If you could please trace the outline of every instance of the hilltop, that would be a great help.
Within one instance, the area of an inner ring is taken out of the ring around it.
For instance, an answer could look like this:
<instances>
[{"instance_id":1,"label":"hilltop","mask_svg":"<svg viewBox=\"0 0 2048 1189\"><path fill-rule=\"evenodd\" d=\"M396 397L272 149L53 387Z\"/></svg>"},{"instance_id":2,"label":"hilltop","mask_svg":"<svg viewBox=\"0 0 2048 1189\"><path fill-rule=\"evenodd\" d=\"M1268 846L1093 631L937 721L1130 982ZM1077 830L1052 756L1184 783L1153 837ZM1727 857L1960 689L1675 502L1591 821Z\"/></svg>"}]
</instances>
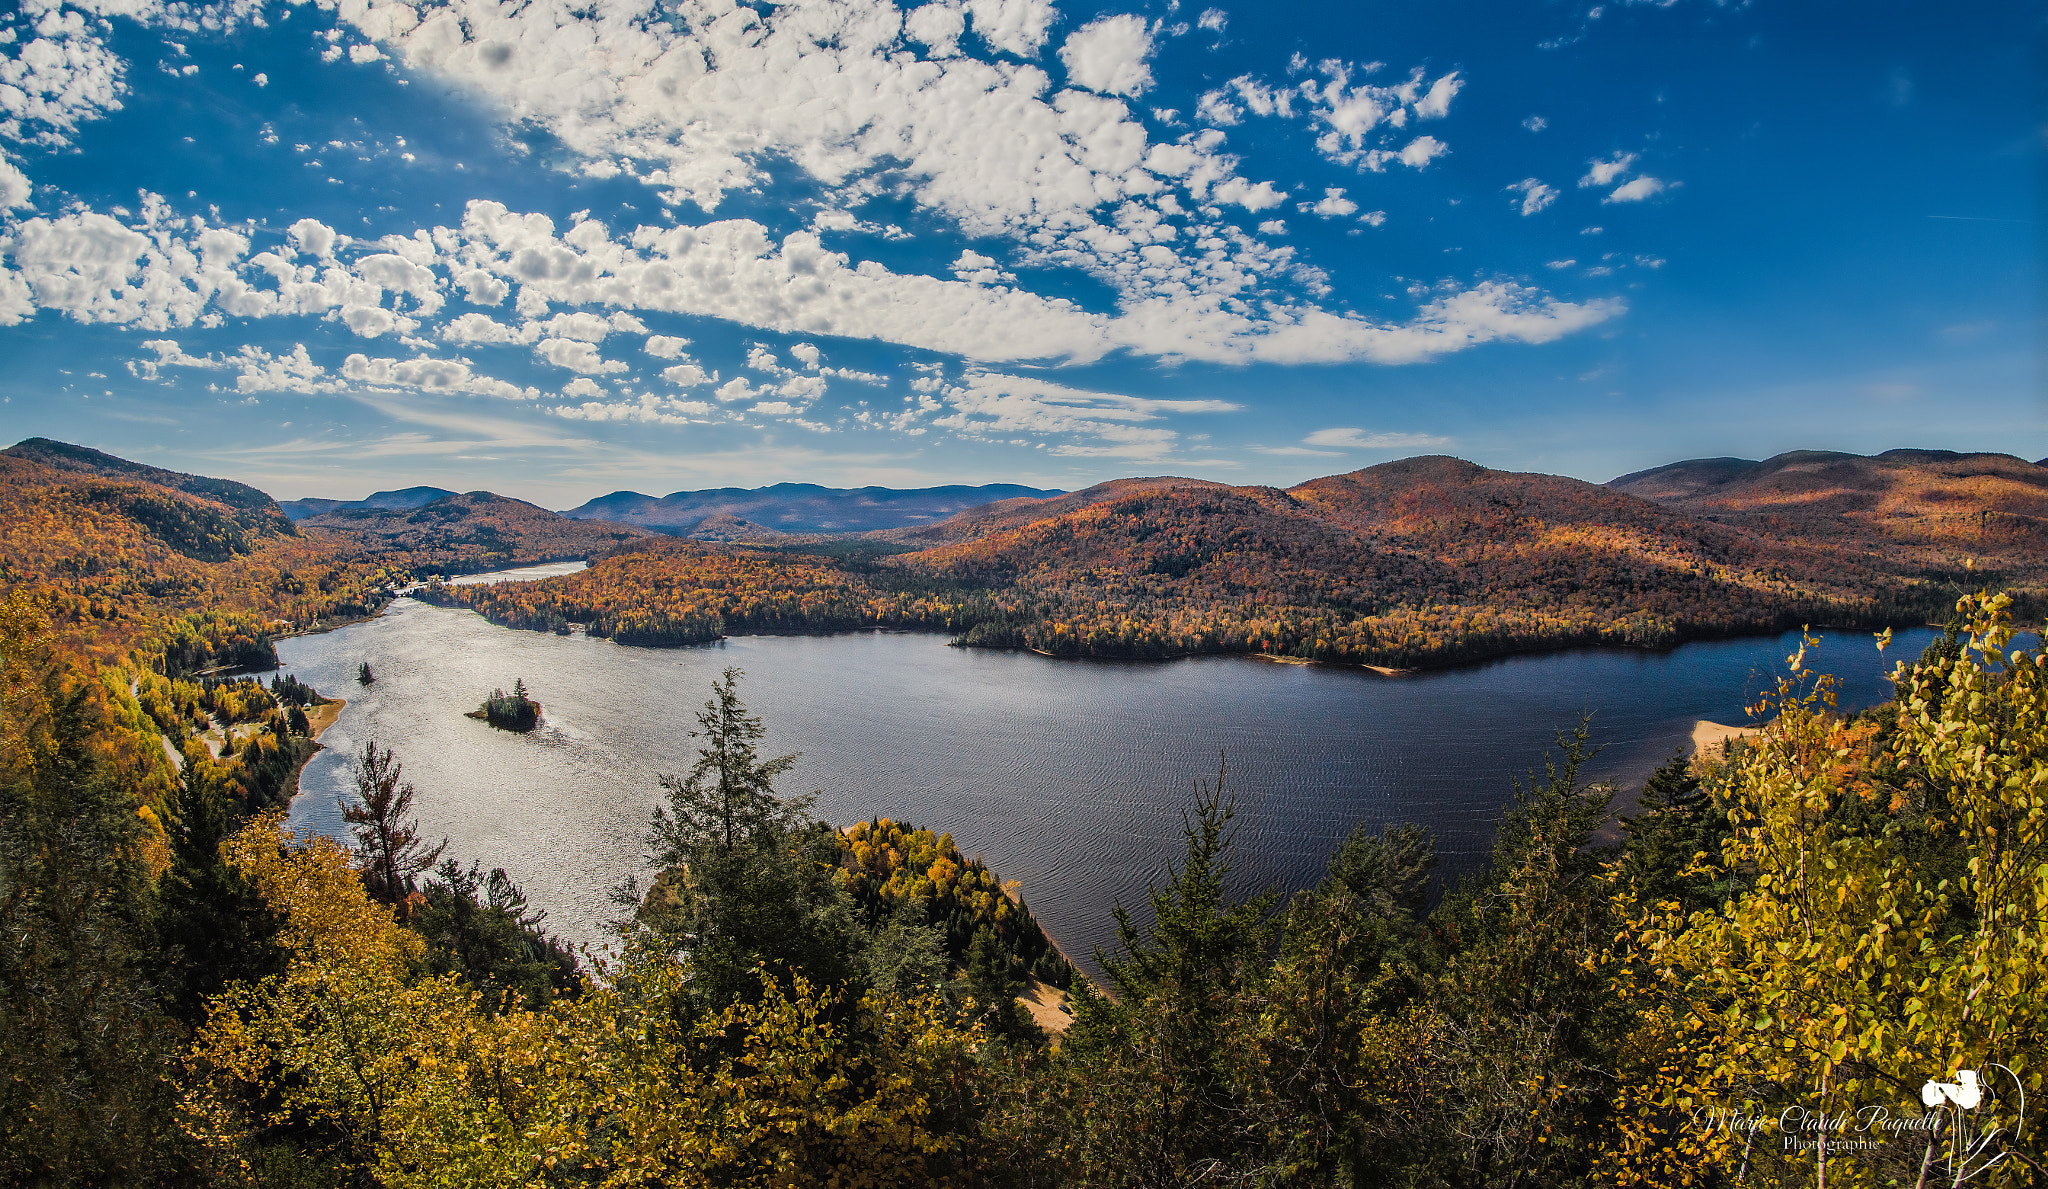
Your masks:
<instances>
[{"instance_id":1,"label":"hilltop","mask_svg":"<svg viewBox=\"0 0 2048 1189\"><path fill-rule=\"evenodd\" d=\"M1009 484L898 489L875 487L838 489L800 483L782 483L754 489L727 488L677 492L658 498L624 490L603 496L563 513L567 517L625 523L673 535L692 535L709 526L716 539L730 539L733 521L746 522L756 537L761 529L784 534L836 534L886 530L940 521L983 505L1020 498L1039 499L1064 493Z\"/></svg>"},{"instance_id":2,"label":"hilltop","mask_svg":"<svg viewBox=\"0 0 2048 1189\"><path fill-rule=\"evenodd\" d=\"M280 501L278 505L294 522L339 509L367 509L410 510L459 493L433 486L415 486L399 490L376 492L360 500L349 501L321 498L307 498L290 501Z\"/></svg>"},{"instance_id":3,"label":"hilltop","mask_svg":"<svg viewBox=\"0 0 2048 1189\"><path fill-rule=\"evenodd\" d=\"M300 521L301 532L341 537L368 551L406 555L414 567L451 574L483 571L515 565L584 558L652 534L646 529L612 522L570 519L536 505L484 491L445 495L415 507L340 507Z\"/></svg>"},{"instance_id":4,"label":"hilltop","mask_svg":"<svg viewBox=\"0 0 2048 1189\"><path fill-rule=\"evenodd\" d=\"M2048 554L2048 467L2003 454L1900 449L1869 457L1828 451L1795 451L1759 461L1730 458L1688 460L1617 478L1606 485L1716 523L1738 526L1781 540L1816 545L1847 555L1883 554L1872 562L1896 572L1954 570L1960 557L1969 556L1978 570L2034 580Z\"/></svg>"},{"instance_id":5,"label":"hilltop","mask_svg":"<svg viewBox=\"0 0 2048 1189\"><path fill-rule=\"evenodd\" d=\"M171 471L127 460L88 448L41 438L29 438L3 450L1 454L65 474L137 482L199 498L227 509L229 517L245 532L283 536L296 535L289 518L268 494L240 482Z\"/></svg>"},{"instance_id":6,"label":"hilltop","mask_svg":"<svg viewBox=\"0 0 2048 1189\"><path fill-rule=\"evenodd\" d=\"M445 497L413 510L355 509L309 518L303 531L263 491L234 481L175 472L65 443L33 438L0 452L0 587L30 591L42 602L61 640L87 654L114 660L134 648L163 655L166 672L192 672L221 665L264 665L273 634L372 613L413 574L466 572L597 554L648 534L638 528L569 520L530 504L485 493Z\"/></svg>"},{"instance_id":7,"label":"hilltop","mask_svg":"<svg viewBox=\"0 0 2048 1189\"><path fill-rule=\"evenodd\" d=\"M580 622L633 643L684 643L741 631L813 630L882 625L952 631L963 644L1026 647L1054 654L1133 657L1235 652L1402 667L1578 644L1664 645L1699 636L1778 630L1805 623L1871 627L1941 617L1973 575L1966 560L1999 557L2006 581L2037 598L2048 571L2048 552L2001 549L2018 518L2019 489L1983 487L1984 464L1895 452L1881 467L1913 492L1963 483L1961 498L1999 501L1992 515L1868 517L1803 535L1766 516L1738 521L1572 478L1496 471L1450 457L1412 458L1280 489L1166 476L1111 481L1076 493L1004 500L928 525L865 534L874 544L906 551L891 555L791 545L633 543L581 574L511 588L452 588L435 596L518 627ZM1659 493L1725 485L1751 473L1740 459L1715 461L1652 481ZM1982 511L1973 504L1950 502L1947 511Z\"/></svg>"}]
</instances>

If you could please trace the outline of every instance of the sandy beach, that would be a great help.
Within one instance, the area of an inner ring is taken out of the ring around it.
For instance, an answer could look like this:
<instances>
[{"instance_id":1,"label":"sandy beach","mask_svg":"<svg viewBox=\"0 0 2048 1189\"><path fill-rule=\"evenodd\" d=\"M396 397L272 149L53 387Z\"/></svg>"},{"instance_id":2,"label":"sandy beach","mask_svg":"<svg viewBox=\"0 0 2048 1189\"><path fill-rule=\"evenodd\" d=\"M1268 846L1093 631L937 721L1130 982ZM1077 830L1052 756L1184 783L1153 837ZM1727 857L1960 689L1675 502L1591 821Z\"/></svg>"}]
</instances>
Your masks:
<instances>
[{"instance_id":1,"label":"sandy beach","mask_svg":"<svg viewBox=\"0 0 2048 1189\"><path fill-rule=\"evenodd\" d=\"M1717 723L1707 720L1699 720L1696 724L1692 736L1693 754L1697 756L1707 753L1708 749L1721 749L1728 741L1748 738L1759 733L1762 728L1755 726L1735 726Z\"/></svg>"}]
</instances>

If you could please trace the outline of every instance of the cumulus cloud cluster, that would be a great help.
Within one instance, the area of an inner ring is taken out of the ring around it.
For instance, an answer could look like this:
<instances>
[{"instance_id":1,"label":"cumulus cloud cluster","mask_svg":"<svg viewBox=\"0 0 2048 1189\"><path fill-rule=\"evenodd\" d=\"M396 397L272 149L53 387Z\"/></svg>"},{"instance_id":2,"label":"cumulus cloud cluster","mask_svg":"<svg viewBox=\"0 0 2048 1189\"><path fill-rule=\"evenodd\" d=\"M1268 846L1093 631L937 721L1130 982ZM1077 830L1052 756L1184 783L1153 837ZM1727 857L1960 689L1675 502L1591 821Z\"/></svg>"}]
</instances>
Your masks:
<instances>
[{"instance_id":1,"label":"cumulus cloud cluster","mask_svg":"<svg viewBox=\"0 0 2048 1189\"><path fill-rule=\"evenodd\" d=\"M1465 82L1457 71L1444 74L1425 87L1426 74L1418 67L1403 81L1387 84L1356 80L1382 69L1378 63L1363 66L1331 58L1316 64L1309 76L1292 83L1274 84L1252 74L1242 75L1200 97L1196 117L1221 128L1236 125L1248 115L1305 120L1317 133L1314 145L1323 156L1338 163L1378 172L1395 163L1421 170L1451 149L1434 135L1409 133L1410 122L1443 119ZM1298 54L1291 71L1298 74L1310 69Z\"/></svg>"},{"instance_id":2,"label":"cumulus cloud cluster","mask_svg":"<svg viewBox=\"0 0 2048 1189\"><path fill-rule=\"evenodd\" d=\"M1673 188L1678 184L1644 174L1631 177L1638 154L1618 152L1606 158L1597 158L1588 162L1588 171L1577 183L1582 188L1614 187L1602 200L1603 204L1640 202Z\"/></svg>"},{"instance_id":3,"label":"cumulus cloud cluster","mask_svg":"<svg viewBox=\"0 0 2048 1189\"><path fill-rule=\"evenodd\" d=\"M1572 304L1506 281L1440 292L1404 324L1298 305L1255 308L1213 295L1169 295L1132 300L1114 317L1012 287L899 273L828 250L809 230L775 238L752 220L726 220L693 227L637 227L618 235L593 219L560 233L549 218L486 201L471 202L460 225L354 242L309 219L295 225L287 243L251 256L246 233L173 215L154 197L133 226L93 211L24 220L0 235L9 266L0 276L0 326L49 308L86 322L114 322L156 330L242 318L313 314L338 321L360 338L433 335L454 343L528 343L547 363L589 376L625 370L598 350L607 334L645 331L633 311L704 315L781 333L874 339L985 362L1016 360L1088 361L1115 351L1217 362L1417 362L1488 341L1547 342L1615 315L1621 307L1611 300ZM509 305L516 324L475 309L444 318L450 299L493 310Z\"/></svg>"},{"instance_id":4,"label":"cumulus cloud cluster","mask_svg":"<svg viewBox=\"0 0 2048 1189\"><path fill-rule=\"evenodd\" d=\"M1243 170L1224 130L1253 117L1302 121L1324 159L1365 172L1426 168L1452 150L1420 124L1447 119L1465 81L1460 71L1382 80L1379 65L1294 60L1284 83L1246 74L1199 98L1196 130L1131 106L1156 85L1151 66L1168 31L1138 15L1110 13L1064 31L1050 0L802 0L761 8L711 0L584 5L568 0L348 0L325 39L336 67L383 61L441 76L554 133L588 176L637 178L671 206L669 221L617 227L578 215L566 225L486 199L469 202L458 224L358 240L314 219L298 219L281 238L145 197L140 213L70 207L0 221L0 327L45 311L160 333L235 319L323 318L366 345L331 372L296 353L193 356L178 352L138 363L138 375L185 368L235 369L240 391L390 389L534 400L543 393L481 374L461 351L517 347L560 375L561 417L667 423L758 414L821 430L812 413L831 379L884 385L884 376L830 367L813 341L789 348L790 365L761 348L741 376L724 377L690 354L687 339L651 333L642 314L704 316L779 335L875 340L967 362L955 381L925 376L901 410L863 415L912 434L932 425L976 437L1067 435L1075 452L1164 458L1178 440L1161 417L1203 411L1202 402L1141 402L989 370L989 365L1089 362L1114 353L1215 363L1418 363L1487 342L1544 343L1618 315L1619 300L1569 302L1512 280L1436 285L1404 320L1326 309L1329 277L1297 259L1279 210L1381 225L1339 186L1296 196ZM0 140L62 148L85 120L120 106L127 66L108 48L112 16L211 30L264 19L258 0L26 0L0 37ZM941 275L902 272L833 248L842 233L909 234L854 213L880 194L905 197L979 241ZM823 208L798 231L716 214L728 194L761 186L771 161L790 162L815 185ZM1079 269L1111 287L1114 310L1092 309L1019 281L1032 268ZM1604 202L1639 201L1667 187L1622 156L1595 164L1581 185L1613 186ZM0 157L0 212L27 208L35 192L25 173ZM1545 209L1558 194L1533 178L1515 186L1524 215ZM1200 25L1220 35L1226 22L1212 9Z\"/></svg>"}]
</instances>

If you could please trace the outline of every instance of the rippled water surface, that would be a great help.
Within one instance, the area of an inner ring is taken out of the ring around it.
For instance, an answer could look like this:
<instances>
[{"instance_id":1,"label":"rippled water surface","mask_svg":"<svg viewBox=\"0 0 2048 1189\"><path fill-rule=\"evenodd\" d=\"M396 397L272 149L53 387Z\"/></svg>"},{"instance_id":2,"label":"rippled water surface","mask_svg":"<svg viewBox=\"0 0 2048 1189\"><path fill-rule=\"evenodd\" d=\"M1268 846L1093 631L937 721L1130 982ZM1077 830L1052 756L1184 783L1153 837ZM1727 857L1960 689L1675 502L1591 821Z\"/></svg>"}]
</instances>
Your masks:
<instances>
[{"instance_id":1,"label":"rippled water surface","mask_svg":"<svg viewBox=\"0 0 2048 1189\"><path fill-rule=\"evenodd\" d=\"M608 886L640 867L646 818L660 799L657 774L686 771L695 754L688 732L714 678L729 664L746 670L741 696L767 723L769 753L802 752L783 790L820 790L819 815L842 823L882 814L947 831L1021 889L1049 932L1077 958L1112 943L1111 904L1137 905L1181 849L1180 816L1194 778L1212 776L1224 751L1240 807L1239 874L1249 884L1296 888L1314 883L1331 848L1357 823L1422 822L1435 830L1449 871L1480 859L1513 777L1538 762L1556 732L1589 711L1602 752L1593 775L1634 783L1688 739L1697 719L1741 723L1746 702L1780 672L1796 636L1695 643L1667 652L1588 650L1519 657L1429 674L1388 677L1367 671L1217 657L1160 662L1077 661L947 646L941 635L894 633L741 637L710 646L658 651L494 627L472 613L401 599L377 620L278 644L287 671L350 702L305 773L293 825L345 835L334 798L349 785L350 755L370 738L399 753L424 834L452 838L451 855L506 868L570 940L599 941ZM1934 633L1908 630L1882 659L1866 632L1830 636L1816 660L1842 678L1845 708L1889 698L1889 659L1917 655ZM544 708L544 728L522 737L464 717L492 689L522 677ZM378 677L367 689L353 679L365 659Z\"/></svg>"}]
</instances>

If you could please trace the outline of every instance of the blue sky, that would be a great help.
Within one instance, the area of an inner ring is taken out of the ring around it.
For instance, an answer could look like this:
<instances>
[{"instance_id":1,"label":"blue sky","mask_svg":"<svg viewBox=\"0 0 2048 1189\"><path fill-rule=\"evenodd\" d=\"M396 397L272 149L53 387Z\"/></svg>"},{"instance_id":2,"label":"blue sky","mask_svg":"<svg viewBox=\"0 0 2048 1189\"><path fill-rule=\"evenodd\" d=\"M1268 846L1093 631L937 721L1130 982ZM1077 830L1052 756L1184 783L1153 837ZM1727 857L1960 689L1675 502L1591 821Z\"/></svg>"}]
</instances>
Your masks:
<instances>
[{"instance_id":1,"label":"blue sky","mask_svg":"<svg viewBox=\"0 0 2048 1189\"><path fill-rule=\"evenodd\" d=\"M286 499L423 483L494 490L562 508L603 492L808 481L835 485L1010 481L1071 488L1122 475L1175 473L1278 486L1422 452L1600 480L1683 457L1914 446L2048 454L2040 383L2039 14L2026 4L1749 3L1051 4L1044 0L526 3L31 1L0 17L0 412L11 438L46 435L185 470L242 478Z\"/></svg>"}]
</instances>

